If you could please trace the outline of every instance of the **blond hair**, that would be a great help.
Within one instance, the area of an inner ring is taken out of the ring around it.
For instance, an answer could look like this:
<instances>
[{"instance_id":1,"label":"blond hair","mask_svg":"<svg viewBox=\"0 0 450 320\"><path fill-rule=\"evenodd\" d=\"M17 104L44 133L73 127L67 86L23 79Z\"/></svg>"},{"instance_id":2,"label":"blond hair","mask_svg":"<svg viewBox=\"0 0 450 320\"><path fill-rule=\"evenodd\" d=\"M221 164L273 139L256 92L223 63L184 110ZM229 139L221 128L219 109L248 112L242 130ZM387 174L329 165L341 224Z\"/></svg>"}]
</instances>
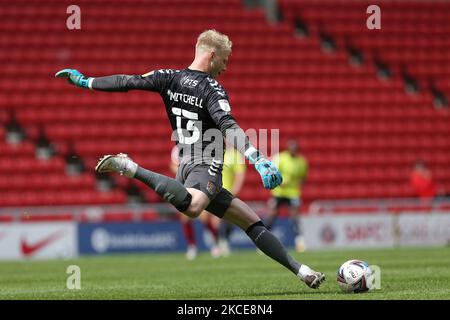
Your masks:
<instances>
[{"instance_id":1,"label":"blond hair","mask_svg":"<svg viewBox=\"0 0 450 320\"><path fill-rule=\"evenodd\" d=\"M228 54L231 52L232 47L232 43L229 39L227 35L221 33L213 29L207 30L203 32L198 36L196 45L196 49L201 49L206 50L215 49L219 52L217 53Z\"/></svg>"}]
</instances>

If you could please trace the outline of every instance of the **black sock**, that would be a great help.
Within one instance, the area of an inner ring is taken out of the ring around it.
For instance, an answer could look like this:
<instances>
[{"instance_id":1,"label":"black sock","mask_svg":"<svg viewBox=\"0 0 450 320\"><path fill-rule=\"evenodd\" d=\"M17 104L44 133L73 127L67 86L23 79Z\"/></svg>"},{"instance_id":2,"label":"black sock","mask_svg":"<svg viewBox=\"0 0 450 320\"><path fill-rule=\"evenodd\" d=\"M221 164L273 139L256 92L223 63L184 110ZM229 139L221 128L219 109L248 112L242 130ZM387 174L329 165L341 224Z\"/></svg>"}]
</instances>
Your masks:
<instances>
[{"instance_id":1,"label":"black sock","mask_svg":"<svg viewBox=\"0 0 450 320\"><path fill-rule=\"evenodd\" d=\"M187 190L181 183L173 179L168 177L151 171L140 167L138 167L136 173L134 177L150 187L159 195L164 199L176 207L180 212L184 212L189 206L191 202L192 198L191 194Z\"/></svg>"},{"instance_id":2,"label":"black sock","mask_svg":"<svg viewBox=\"0 0 450 320\"><path fill-rule=\"evenodd\" d=\"M247 234L252 240L258 248L268 256L275 260L290 270L297 275L300 268L300 264L288 253L283 245L276 236L269 231L261 221L259 221L249 227L246 231Z\"/></svg>"}]
</instances>

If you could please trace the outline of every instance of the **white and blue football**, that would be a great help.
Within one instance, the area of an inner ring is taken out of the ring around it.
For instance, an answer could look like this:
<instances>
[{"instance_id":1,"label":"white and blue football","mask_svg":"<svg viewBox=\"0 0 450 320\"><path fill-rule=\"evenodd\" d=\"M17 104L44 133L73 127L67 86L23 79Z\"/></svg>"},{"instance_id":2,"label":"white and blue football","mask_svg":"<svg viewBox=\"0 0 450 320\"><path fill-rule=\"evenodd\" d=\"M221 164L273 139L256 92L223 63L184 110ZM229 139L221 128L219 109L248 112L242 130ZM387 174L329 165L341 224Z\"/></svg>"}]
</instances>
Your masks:
<instances>
[{"instance_id":1,"label":"white and blue football","mask_svg":"<svg viewBox=\"0 0 450 320\"><path fill-rule=\"evenodd\" d=\"M342 291L349 293L361 293L370 290L374 282L373 273L367 262L359 260L353 260L347 261L341 265L337 273L337 281Z\"/></svg>"}]
</instances>

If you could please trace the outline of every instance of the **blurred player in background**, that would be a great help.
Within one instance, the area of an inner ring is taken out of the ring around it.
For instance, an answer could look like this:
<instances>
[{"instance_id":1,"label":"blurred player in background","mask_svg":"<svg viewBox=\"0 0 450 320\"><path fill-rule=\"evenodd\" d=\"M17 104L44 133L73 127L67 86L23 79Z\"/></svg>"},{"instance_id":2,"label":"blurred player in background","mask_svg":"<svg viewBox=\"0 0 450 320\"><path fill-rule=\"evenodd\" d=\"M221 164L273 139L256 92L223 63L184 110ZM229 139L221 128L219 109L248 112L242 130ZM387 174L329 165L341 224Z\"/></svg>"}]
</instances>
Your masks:
<instances>
[{"instance_id":1,"label":"blurred player in background","mask_svg":"<svg viewBox=\"0 0 450 320\"><path fill-rule=\"evenodd\" d=\"M283 182L278 188L271 190L272 198L268 201L269 215L266 221L267 228L271 230L275 222L279 212L279 208L285 205L288 207L290 217L295 238L295 247L298 252L302 252L306 249L302 233L301 222L299 216L299 211L301 204L301 192L302 186L306 180L308 171L308 163L305 157L299 153L299 146L296 140L292 138L287 141L287 149L271 158L274 163L278 163L279 169L283 177Z\"/></svg>"},{"instance_id":2,"label":"blurred player in background","mask_svg":"<svg viewBox=\"0 0 450 320\"><path fill-rule=\"evenodd\" d=\"M233 147L228 144L227 143L224 158L224 165L222 173L223 187L231 192L235 196L237 196L241 190L244 184L246 171L246 167L244 159L240 153L236 151ZM220 251L222 256L227 256L231 253L229 243L233 225L225 220L220 220L219 231L219 243Z\"/></svg>"},{"instance_id":3,"label":"blurred player in background","mask_svg":"<svg viewBox=\"0 0 450 320\"><path fill-rule=\"evenodd\" d=\"M193 260L197 257L198 251L197 243L195 233L193 222L191 218L185 215L181 214L180 216L180 222L182 226L182 231L185 237L187 243L186 260ZM200 220L203 224L206 229L210 234L213 242L210 249L210 253L212 257L219 257L221 254L218 241L218 227L219 223L215 221L215 217L218 221L219 220L216 216L210 215L205 209L199 216ZM172 149L171 154L170 169L172 173L176 174L180 163L179 160L179 151L176 145Z\"/></svg>"},{"instance_id":4,"label":"blurred player in background","mask_svg":"<svg viewBox=\"0 0 450 320\"><path fill-rule=\"evenodd\" d=\"M192 218L196 218L205 210L238 226L244 231L260 250L292 272L309 287L317 289L325 279L324 273L314 271L306 264L301 264L294 259L275 235L270 232L258 216L249 206L222 187L222 172L225 140L235 148L251 162L260 175L265 188L272 189L281 184L282 178L278 168L254 147L244 132L233 118L227 93L215 78L225 71L231 51L232 44L228 37L214 30L207 30L199 35L195 48L195 57L190 66L184 70L165 69L154 71L141 75L116 75L101 77L86 77L75 69L63 69L54 76L67 78L69 83L84 88L105 91L126 91L134 89L158 92L163 99L180 154L180 163L176 180L141 167L125 154L107 155L101 158L95 169L97 173L116 172L141 181L181 212ZM116 134L120 137L120 126Z\"/></svg>"},{"instance_id":5,"label":"blurred player in background","mask_svg":"<svg viewBox=\"0 0 450 320\"><path fill-rule=\"evenodd\" d=\"M423 160L418 159L414 164L410 177L410 182L415 196L419 197L423 201L432 200L436 197L437 193L437 187L434 181L431 171Z\"/></svg>"}]
</instances>

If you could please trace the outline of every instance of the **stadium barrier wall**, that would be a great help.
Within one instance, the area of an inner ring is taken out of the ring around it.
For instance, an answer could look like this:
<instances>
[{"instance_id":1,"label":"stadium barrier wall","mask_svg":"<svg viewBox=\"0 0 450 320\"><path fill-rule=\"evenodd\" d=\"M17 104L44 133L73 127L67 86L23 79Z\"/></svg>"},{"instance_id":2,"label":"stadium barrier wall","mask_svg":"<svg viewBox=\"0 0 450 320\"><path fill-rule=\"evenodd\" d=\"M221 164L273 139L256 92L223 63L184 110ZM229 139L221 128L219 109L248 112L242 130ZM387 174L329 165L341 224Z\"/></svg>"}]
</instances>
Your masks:
<instances>
[{"instance_id":1,"label":"stadium barrier wall","mask_svg":"<svg viewBox=\"0 0 450 320\"><path fill-rule=\"evenodd\" d=\"M153 214L147 215L151 210L159 212L172 213L164 209L169 207L143 206L125 206L44 208L0 209L0 260L39 259L68 258L82 255L126 253L163 252L185 251L187 245L182 234L180 223L175 216L165 215L155 219ZM450 245L450 209L432 210L426 213L412 209L403 211L382 210L370 213L351 210L347 212L340 210L338 214L334 213L302 215L301 222L306 244L308 250L355 248L380 248L400 246L425 246ZM280 217L274 226L273 231L287 247L292 248L294 244L294 235L288 218ZM230 244L233 250L246 249L254 249L254 245L242 230L235 228L231 235ZM207 250L212 242L211 237L199 221L194 220L195 232L200 250ZM265 217L265 203L250 203L259 216ZM83 214L87 212L94 213L89 220ZM125 221L121 219L130 216L135 218ZM116 213L120 219L110 219ZM152 216L148 221L139 218ZM14 210L21 214L13 217ZM20 215L27 211L26 219ZM50 221L51 217L60 221Z\"/></svg>"},{"instance_id":2,"label":"stadium barrier wall","mask_svg":"<svg viewBox=\"0 0 450 320\"><path fill-rule=\"evenodd\" d=\"M116 223L112 222L108 223L78 223L79 254L85 254L133 253L146 252L174 252L187 250L187 243L182 233L181 224L177 221L168 221L164 222L138 222ZM294 237L287 219L280 219L274 227L273 231L285 245L289 246L293 245ZM234 228L230 236L230 246L234 249L249 249L254 248L254 245L244 232L238 228ZM208 250L213 243L211 235L205 231L202 224L198 221L194 221L194 225L197 244L199 250Z\"/></svg>"},{"instance_id":3,"label":"stadium barrier wall","mask_svg":"<svg viewBox=\"0 0 450 320\"><path fill-rule=\"evenodd\" d=\"M426 214L413 212L406 212L399 214L391 214L387 213L375 214L359 213L332 215L310 216L304 218L302 222L303 226L306 245L309 249L362 248L377 248L403 246L419 246L450 245L450 212L434 212L430 214Z\"/></svg>"}]
</instances>

